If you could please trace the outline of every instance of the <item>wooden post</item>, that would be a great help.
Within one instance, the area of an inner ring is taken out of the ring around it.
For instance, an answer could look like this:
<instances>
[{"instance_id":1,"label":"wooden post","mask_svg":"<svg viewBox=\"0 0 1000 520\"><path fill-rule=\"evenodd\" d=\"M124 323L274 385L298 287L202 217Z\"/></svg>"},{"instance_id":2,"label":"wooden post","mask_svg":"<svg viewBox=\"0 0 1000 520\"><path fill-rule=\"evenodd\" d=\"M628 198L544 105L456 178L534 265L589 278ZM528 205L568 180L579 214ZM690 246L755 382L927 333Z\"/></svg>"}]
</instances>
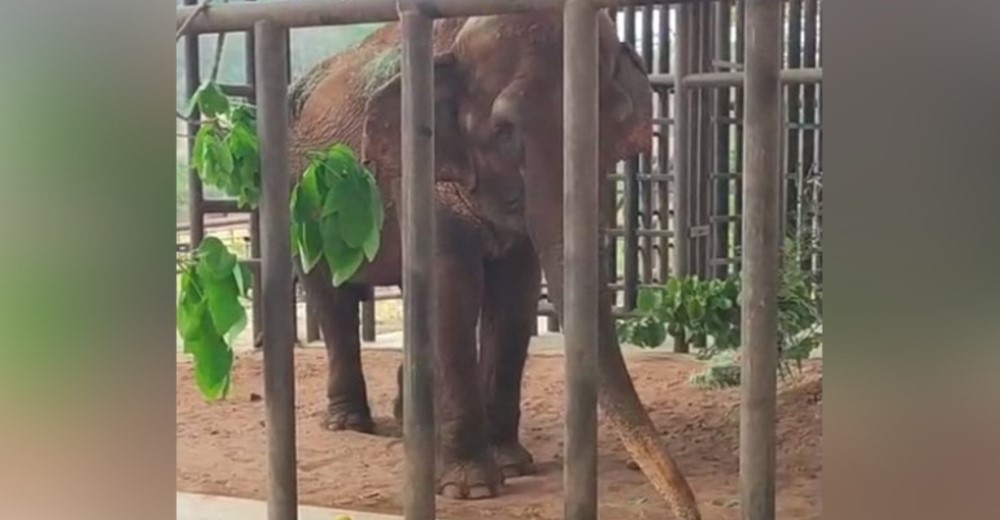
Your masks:
<instances>
[{"instance_id":1,"label":"wooden post","mask_svg":"<svg viewBox=\"0 0 1000 520\"><path fill-rule=\"evenodd\" d=\"M293 339L294 314L288 304L288 295L292 293L293 277L290 234L289 124L288 119L286 69L287 50L286 29L268 21L260 21L255 24L258 124L260 146L262 191L260 208L262 231L262 287L265 411L268 445L268 520L297 520L297 506L295 398Z\"/></svg>"},{"instance_id":2,"label":"wooden post","mask_svg":"<svg viewBox=\"0 0 1000 520\"><path fill-rule=\"evenodd\" d=\"M782 136L779 114L781 91L779 76L781 57L781 0L746 0L746 33L747 37L745 77L746 105L745 109L746 153L744 186L742 330L743 349L740 437L741 515L743 520L775 520L775 440L777 341L777 307L778 277L781 162L780 147Z\"/></svg>"},{"instance_id":3,"label":"wooden post","mask_svg":"<svg viewBox=\"0 0 1000 520\"><path fill-rule=\"evenodd\" d=\"M405 8L400 13L403 48L402 65L402 213L404 333L404 356L403 393L404 405L403 434L405 454L404 516L405 520L434 520L436 484L435 469L435 429L433 395L433 332L436 286L433 265L435 249L434 191L434 82L432 34L432 21L415 9Z\"/></svg>"},{"instance_id":4,"label":"wooden post","mask_svg":"<svg viewBox=\"0 0 1000 520\"><path fill-rule=\"evenodd\" d=\"M599 200L598 149L598 61L597 10L591 0L568 0L564 9L564 107L564 203L565 281L564 285L566 354L565 369L567 386L564 460L565 520L597 520L597 405L598 375L597 368L600 276L599 269L599 218L597 209Z\"/></svg>"}]
</instances>

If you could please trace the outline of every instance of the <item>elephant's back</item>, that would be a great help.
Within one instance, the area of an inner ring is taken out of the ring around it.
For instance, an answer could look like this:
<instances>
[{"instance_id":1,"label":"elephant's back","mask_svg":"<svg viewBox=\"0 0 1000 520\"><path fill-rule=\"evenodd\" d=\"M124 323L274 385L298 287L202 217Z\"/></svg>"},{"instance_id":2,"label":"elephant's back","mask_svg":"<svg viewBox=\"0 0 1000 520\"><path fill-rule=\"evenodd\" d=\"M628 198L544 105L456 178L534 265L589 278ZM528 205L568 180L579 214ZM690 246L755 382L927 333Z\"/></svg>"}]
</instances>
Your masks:
<instances>
[{"instance_id":1,"label":"elephant's back","mask_svg":"<svg viewBox=\"0 0 1000 520\"><path fill-rule=\"evenodd\" d=\"M367 99L382 85L398 73L401 61L401 40L398 21L381 27L356 46L319 63L295 82L289 96L289 113L291 125L291 152L290 163L291 173L298 178L308 163L308 153L325 149L336 143L343 143L360 154ZM461 24L462 19L448 19L435 22L435 52L442 52L449 48Z\"/></svg>"}]
</instances>

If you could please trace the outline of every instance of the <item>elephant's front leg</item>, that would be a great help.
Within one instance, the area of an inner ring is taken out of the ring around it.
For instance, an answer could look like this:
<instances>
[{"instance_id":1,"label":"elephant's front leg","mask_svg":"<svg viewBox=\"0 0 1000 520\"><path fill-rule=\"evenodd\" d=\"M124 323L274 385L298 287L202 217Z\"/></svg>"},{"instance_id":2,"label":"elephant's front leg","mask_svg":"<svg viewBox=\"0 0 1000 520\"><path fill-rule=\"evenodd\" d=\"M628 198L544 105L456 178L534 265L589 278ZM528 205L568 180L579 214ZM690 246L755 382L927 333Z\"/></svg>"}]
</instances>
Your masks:
<instances>
[{"instance_id":1,"label":"elephant's front leg","mask_svg":"<svg viewBox=\"0 0 1000 520\"><path fill-rule=\"evenodd\" d=\"M506 478L532 474L536 471L532 456L519 441L520 402L522 378L532 331L532 322L537 320L537 309L540 293L540 269L538 259L526 236L511 252L499 259L487 262L485 266L485 295L479 332L481 349L481 383L491 428L490 439L497 463Z\"/></svg>"},{"instance_id":2,"label":"elephant's front leg","mask_svg":"<svg viewBox=\"0 0 1000 520\"><path fill-rule=\"evenodd\" d=\"M496 466L490 447L484 405L479 389L476 341L476 327L482 302L483 288L482 257L476 254L475 240L462 240L462 231L456 232L447 225L439 227L439 248L435 268L438 279L434 334L435 342L435 400L438 440L437 457L438 492L446 497L464 499L487 498L498 495L504 479Z\"/></svg>"}]
</instances>

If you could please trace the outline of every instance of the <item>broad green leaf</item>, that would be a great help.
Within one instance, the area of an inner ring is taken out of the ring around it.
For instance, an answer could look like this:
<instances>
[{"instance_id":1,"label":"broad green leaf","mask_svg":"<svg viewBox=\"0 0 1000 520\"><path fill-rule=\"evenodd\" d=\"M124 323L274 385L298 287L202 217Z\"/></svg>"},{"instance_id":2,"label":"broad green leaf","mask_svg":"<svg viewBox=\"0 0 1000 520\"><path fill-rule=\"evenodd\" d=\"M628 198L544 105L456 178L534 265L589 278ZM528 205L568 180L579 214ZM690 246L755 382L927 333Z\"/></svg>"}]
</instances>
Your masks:
<instances>
[{"instance_id":1,"label":"broad green leaf","mask_svg":"<svg viewBox=\"0 0 1000 520\"><path fill-rule=\"evenodd\" d=\"M195 95L199 109L204 116L211 118L216 117L229 111L229 100L222 92L220 88L213 82L207 82L201 86Z\"/></svg>"},{"instance_id":2,"label":"broad green leaf","mask_svg":"<svg viewBox=\"0 0 1000 520\"><path fill-rule=\"evenodd\" d=\"M233 325L225 336L225 342L231 346L239 334L243 332L248 323L246 311L239 314L239 320Z\"/></svg>"},{"instance_id":3,"label":"broad green leaf","mask_svg":"<svg viewBox=\"0 0 1000 520\"><path fill-rule=\"evenodd\" d=\"M324 251L322 231L318 222L311 220L300 224L300 248L298 253L304 270L307 274L317 265L322 258Z\"/></svg>"},{"instance_id":4,"label":"broad green leaf","mask_svg":"<svg viewBox=\"0 0 1000 520\"><path fill-rule=\"evenodd\" d=\"M230 280L223 281L215 281L205 287L209 311L217 333L222 336L227 335L245 314L245 310L238 298L236 284Z\"/></svg>"},{"instance_id":5,"label":"broad green leaf","mask_svg":"<svg viewBox=\"0 0 1000 520\"><path fill-rule=\"evenodd\" d=\"M312 164L297 184L293 194L292 218L299 223L311 220L316 221L320 216L320 212L323 202L317 185L319 172L316 166Z\"/></svg>"},{"instance_id":6,"label":"broad green leaf","mask_svg":"<svg viewBox=\"0 0 1000 520\"><path fill-rule=\"evenodd\" d=\"M374 260L380 248L381 232L379 228L375 227L369 235L362 247L366 258L370 261Z\"/></svg>"},{"instance_id":7,"label":"broad green leaf","mask_svg":"<svg viewBox=\"0 0 1000 520\"><path fill-rule=\"evenodd\" d=\"M339 232L340 227L336 213L335 214L322 220L321 225L324 253L332 275L334 286L339 286L350 279L361 265L364 255L362 250L349 247L341 238Z\"/></svg>"},{"instance_id":8,"label":"broad green leaf","mask_svg":"<svg viewBox=\"0 0 1000 520\"><path fill-rule=\"evenodd\" d=\"M221 280L230 278L237 264L237 260L236 256L229 252L225 245L216 237L210 236L205 238L198 248L197 255L198 260L197 265L197 271L200 276L212 280Z\"/></svg>"},{"instance_id":9,"label":"broad green leaf","mask_svg":"<svg viewBox=\"0 0 1000 520\"><path fill-rule=\"evenodd\" d=\"M241 297L247 297L248 291L252 284L252 273L249 267L245 264L238 262L233 271L233 276L236 283L238 295Z\"/></svg>"},{"instance_id":10,"label":"broad green leaf","mask_svg":"<svg viewBox=\"0 0 1000 520\"><path fill-rule=\"evenodd\" d=\"M185 344L185 352L189 351L188 350L187 344L204 336L213 333L211 322L207 320L207 304L204 300L200 301L183 301L178 305L177 314L177 323L178 331Z\"/></svg>"},{"instance_id":11,"label":"broad green leaf","mask_svg":"<svg viewBox=\"0 0 1000 520\"><path fill-rule=\"evenodd\" d=\"M338 183L337 189L345 190L342 196L342 202L339 208L340 216L339 220L341 236L346 243L352 248L361 248L368 238L374 228L373 214L368 206L370 199L364 179L353 175L345 178L343 182Z\"/></svg>"},{"instance_id":12,"label":"broad green leaf","mask_svg":"<svg viewBox=\"0 0 1000 520\"><path fill-rule=\"evenodd\" d=\"M325 195L321 217L325 218L341 211L347 203L347 199L351 197L350 186L351 182L349 178L344 176L336 176L328 179L329 190Z\"/></svg>"},{"instance_id":13,"label":"broad green leaf","mask_svg":"<svg viewBox=\"0 0 1000 520\"><path fill-rule=\"evenodd\" d=\"M659 306L660 295L658 290L645 288L639 291L637 299L637 306L638 310L644 313L648 313L651 312Z\"/></svg>"},{"instance_id":14,"label":"broad green leaf","mask_svg":"<svg viewBox=\"0 0 1000 520\"><path fill-rule=\"evenodd\" d=\"M195 377L196 383L205 398L212 400L217 400L225 397L229 390L232 364L233 364L233 353L219 335L208 335L191 343L191 351L195 359Z\"/></svg>"}]
</instances>

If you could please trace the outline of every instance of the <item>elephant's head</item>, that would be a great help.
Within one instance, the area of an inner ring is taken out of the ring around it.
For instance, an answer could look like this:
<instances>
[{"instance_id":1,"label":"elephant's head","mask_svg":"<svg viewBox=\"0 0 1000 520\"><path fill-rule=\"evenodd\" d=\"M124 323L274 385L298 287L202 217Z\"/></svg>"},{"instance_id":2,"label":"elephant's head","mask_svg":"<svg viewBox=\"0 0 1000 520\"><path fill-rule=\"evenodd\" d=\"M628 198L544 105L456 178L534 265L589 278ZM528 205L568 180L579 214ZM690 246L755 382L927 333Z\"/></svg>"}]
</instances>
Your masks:
<instances>
[{"instance_id":1,"label":"elephant's head","mask_svg":"<svg viewBox=\"0 0 1000 520\"><path fill-rule=\"evenodd\" d=\"M498 120L490 125L486 108L472 94L461 64L452 52L444 52L434 56L435 100L435 177L437 181L446 181L459 185L462 189L449 192L463 207L452 208L460 212L464 210L502 232L523 233L525 196L523 179L520 168L523 153L520 138L513 133L513 127ZM397 74L373 93L367 105L362 155L379 171L401 172L400 149L401 77Z\"/></svg>"}]
</instances>

